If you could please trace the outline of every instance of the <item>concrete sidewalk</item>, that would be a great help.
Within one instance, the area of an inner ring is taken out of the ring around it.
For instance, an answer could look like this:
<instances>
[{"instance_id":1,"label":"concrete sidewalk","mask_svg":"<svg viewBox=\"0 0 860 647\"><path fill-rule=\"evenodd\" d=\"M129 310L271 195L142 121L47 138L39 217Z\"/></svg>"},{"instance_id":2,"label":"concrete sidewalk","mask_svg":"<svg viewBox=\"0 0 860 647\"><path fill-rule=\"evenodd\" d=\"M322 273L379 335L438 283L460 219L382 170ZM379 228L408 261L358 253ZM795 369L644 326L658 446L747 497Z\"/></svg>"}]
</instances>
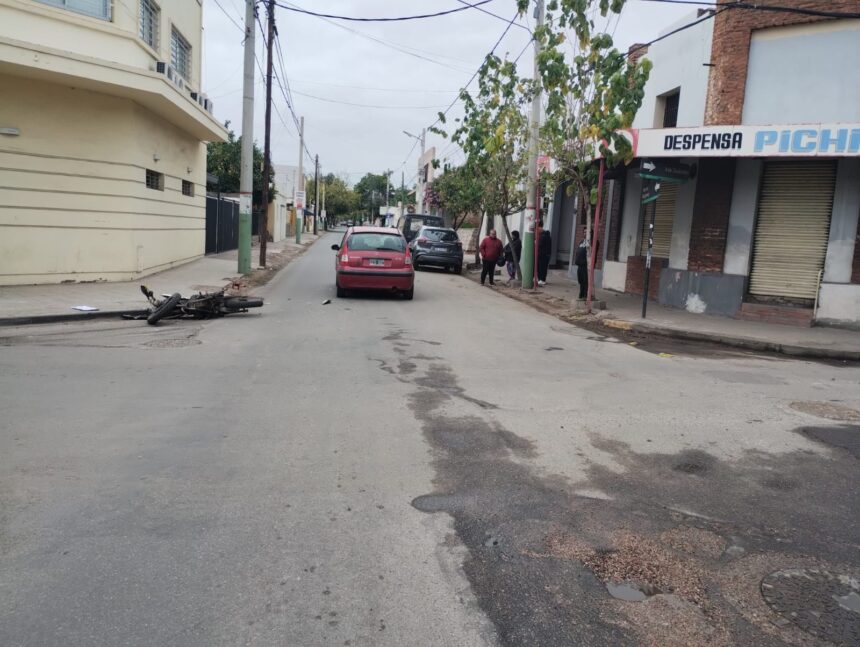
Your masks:
<instances>
[{"instance_id":1,"label":"concrete sidewalk","mask_svg":"<svg viewBox=\"0 0 860 647\"><path fill-rule=\"evenodd\" d=\"M860 361L860 331L826 327L806 328L739 320L727 317L698 314L664 306L649 301L646 320L641 318L641 296L598 290L597 299L606 303L606 310L594 310L597 321L609 328L696 341L704 341L753 350L781 353L795 356ZM539 289L538 297L565 307L574 313L584 314L584 304L577 302L578 284L567 276L566 270L550 270L547 285ZM501 288L501 292L509 292L512 288Z\"/></svg>"},{"instance_id":2,"label":"concrete sidewalk","mask_svg":"<svg viewBox=\"0 0 860 647\"><path fill-rule=\"evenodd\" d=\"M232 250L221 254L206 256L186 264L133 281L123 282L101 282L16 286L0 286L0 325L17 325L109 317L144 310L149 306L139 289L139 285L146 285L157 295L178 292L185 296L200 291L215 291L242 277L237 271L238 251ZM267 244L267 259L274 269L280 269L320 237L304 233L302 244L298 245L291 239ZM252 274L245 278L251 278L253 283L260 283L258 269L259 247L255 244L252 250ZM97 311L87 313L74 310L75 306L97 307Z\"/></svg>"}]
</instances>

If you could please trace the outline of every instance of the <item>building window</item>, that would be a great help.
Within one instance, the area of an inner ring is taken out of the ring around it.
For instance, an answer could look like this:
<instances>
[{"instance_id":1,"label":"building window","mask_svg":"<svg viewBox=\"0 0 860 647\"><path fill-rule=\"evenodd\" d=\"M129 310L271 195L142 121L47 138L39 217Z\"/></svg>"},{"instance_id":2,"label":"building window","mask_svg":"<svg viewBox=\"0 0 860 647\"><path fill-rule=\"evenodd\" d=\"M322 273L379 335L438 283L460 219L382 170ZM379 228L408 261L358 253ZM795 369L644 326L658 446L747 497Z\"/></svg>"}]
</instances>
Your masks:
<instances>
[{"instance_id":1,"label":"building window","mask_svg":"<svg viewBox=\"0 0 860 647\"><path fill-rule=\"evenodd\" d=\"M160 12L159 6L152 0L140 0L140 38L154 50L158 50L159 40Z\"/></svg>"},{"instance_id":2,"label":"building window","mask_svg":"<svg viewBox=\"0 0 860 647\"><path fill-rule=\"evenodd\" d=\"M37 0L41 3L64 8L75 12L109 21L111 20L111 0Z\"/></svg>"},{"instance_id":3,"label":"building window","mask_svg":"<svg viewBox=\"0 0 860 647\"><path fill-rule=\"evenodd\" d=\"M162 173L147 169L146 172L146 184L147 188L162 191L164 190L164 177Z\"/></svg>"},{"instance_id":4,"label":"building window","mask_svg":"<svg viewBox=\"0 0 860 647\"><path fill-rule=\"evenodd\" d=\"M185 38L174 28L172 28L171 35L171 65L186 81L190 81L191 61L191 46Z\"/></svg>"},{"instance_id":5,"label":"building window","mask_svg":"<svg viewBox=\"0 0 860 647\"><path fill-rule=\"evenodd\" d=\"M194 195L194 184L191 182L183 179L182 184L182 194L186 196L193 197Z\"/></svg>"},{"instance_id":6,"label":"building window","mask_svg":"<svg viewBox=\"0 0 860 647\"><path fill-rule=\"evenodd\" d=\"M664 104L662 128L673 128L677 126L680 94L680 90L674 93L663 97Z\"/></svg>"}]
</instances>

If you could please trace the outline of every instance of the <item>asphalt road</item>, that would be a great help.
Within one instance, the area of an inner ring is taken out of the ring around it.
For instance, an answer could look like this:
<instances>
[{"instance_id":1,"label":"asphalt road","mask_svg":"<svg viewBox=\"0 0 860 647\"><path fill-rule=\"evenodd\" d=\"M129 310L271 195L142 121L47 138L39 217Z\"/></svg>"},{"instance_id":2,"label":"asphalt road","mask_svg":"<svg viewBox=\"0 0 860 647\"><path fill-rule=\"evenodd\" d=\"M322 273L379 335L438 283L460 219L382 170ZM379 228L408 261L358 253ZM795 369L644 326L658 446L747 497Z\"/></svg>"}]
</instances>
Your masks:
<instances>
[{"instance_id":1,"label":"asphalt road","mask_svg":"<svg viewBox=\"0 0 860 647\"><path fill-rule=\"evenodd\" d=\"M860 611L852 611L852 577L860 577L860 500L857 496L860 368L751 356L661 355L652 343L646 351L563 323L457 276L422 271L412 303L389 297L334 298L332 235L319 242L265 287L262 311L211 322L102 322L0 329L0 645L152 645L692 645L859 644ZM650 595L645 602L620 601L607 594L606 581L629 581ZM795 587L800 569L817 569L823 582Z\"/></svg>"}]
</instances>

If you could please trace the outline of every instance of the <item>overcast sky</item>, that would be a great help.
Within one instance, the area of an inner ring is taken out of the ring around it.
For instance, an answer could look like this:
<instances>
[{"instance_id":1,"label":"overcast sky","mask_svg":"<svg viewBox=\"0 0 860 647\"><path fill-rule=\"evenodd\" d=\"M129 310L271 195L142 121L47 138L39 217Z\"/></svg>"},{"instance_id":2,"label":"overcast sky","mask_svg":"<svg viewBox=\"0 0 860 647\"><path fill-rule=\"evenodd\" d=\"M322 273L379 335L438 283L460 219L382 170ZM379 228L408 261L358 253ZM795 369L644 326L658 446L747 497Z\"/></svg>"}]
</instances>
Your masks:
<instances>
[{"instance_id":1,"label":"overcast sky","mask_svg":"<svg viewBox=\"0 0 860 647\"><path fill-rule=\"evenodd\" d=\"M296 114L305 116L306 143L312 154L319 154L322 171L346 175L353 184L365 173L393 170L397 182L403 169L408 185L417 172L418 146L402 130L417 134L436 119L436 113L452 101L506 28L506 22L472 9L442 17L404 22L374 23L330 21L276 7L276 21ZM244 0L204 0L203 90L214 100L214 115L240 135L242 107L242 51ZM629 0L617 26L614 19L609 26L618 47L625 50L631 43L651 40L672 23L690 14L694 7L677 7L641 0ZM322 13L368 17L395 16L429 13L459 6L458 0L290 0L290 4ZM273 112L272 145L274 164L298 164L298 134L280 89L273 83L273 101L284 122ZM519 64L525 74L532 66L529 31L513 25L495 52L513 58L526 48ZM265 90L264 79L257 69L255 96L255 138L262 146ZM427 147L436 146L437 156L453 162L462 160L462 153L441 137L428 133ZM509 20L515 13L515 0L494 0L482 7ZM263 39L258 27L257 42L258 61L265 65ZM517 22L527 27L534 22L530 14ZM313 168L305 157L305 170Z\"/></svg>"}]
</instances>

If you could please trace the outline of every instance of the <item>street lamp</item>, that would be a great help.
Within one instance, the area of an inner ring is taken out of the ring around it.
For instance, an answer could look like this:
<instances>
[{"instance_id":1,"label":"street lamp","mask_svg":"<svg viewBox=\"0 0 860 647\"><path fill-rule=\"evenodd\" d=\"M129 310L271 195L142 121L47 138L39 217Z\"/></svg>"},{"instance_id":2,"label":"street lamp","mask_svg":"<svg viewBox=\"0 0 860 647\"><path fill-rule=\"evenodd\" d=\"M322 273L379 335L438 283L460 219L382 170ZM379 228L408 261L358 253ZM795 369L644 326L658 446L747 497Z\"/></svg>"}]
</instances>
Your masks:
<instances>
[{"instance_id":1,"label":"street lamp","mask_svg":"<svg viewBox=\"0 0 860 647\"><path fill-rule=\"evenodd\" d=\"M424 178L422 178L422 161L425 154L426 136L426 128L422 129L420 137L407 131L403 130L404 134L417 140L421 143L421 155L418 162L418 173L416 189L416 199L417 207L422 214L424 211Z\"/></svg>"}]
</instances>

